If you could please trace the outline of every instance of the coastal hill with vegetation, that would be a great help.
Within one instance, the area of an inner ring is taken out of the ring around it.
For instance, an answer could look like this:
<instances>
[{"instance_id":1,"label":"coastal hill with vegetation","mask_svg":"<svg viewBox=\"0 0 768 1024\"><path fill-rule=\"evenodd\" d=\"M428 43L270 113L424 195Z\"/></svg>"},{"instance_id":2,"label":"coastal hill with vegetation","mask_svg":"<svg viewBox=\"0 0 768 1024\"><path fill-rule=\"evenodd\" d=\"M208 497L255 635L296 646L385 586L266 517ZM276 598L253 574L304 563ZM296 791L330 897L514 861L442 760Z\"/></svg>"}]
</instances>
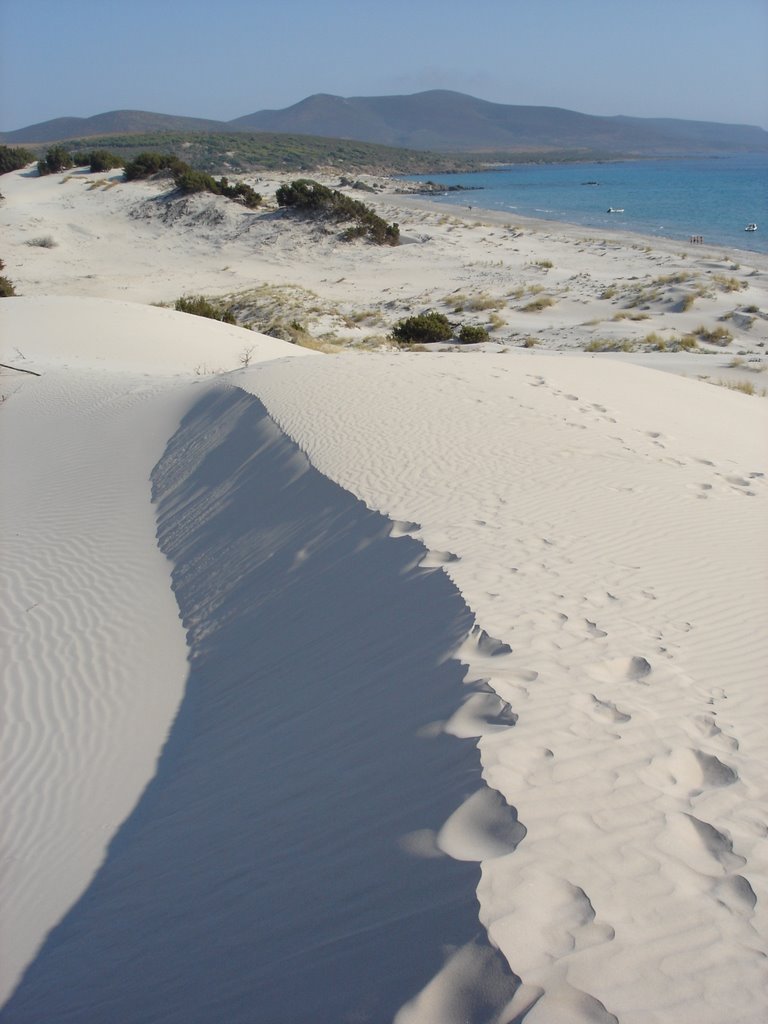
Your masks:
<instances>
[{"instance_id":1,"label":"coastal hill with vegetation","mask_svg":"<svg viewBox=\"0 0 768 1024\"><path fill-rule=\"evenodd\" d=\"M387 167L401 171L466 169L473 161L494 162L539 159L593 159L724 154L742 152L768 152L768 133L759 127L673 119L587 115L562 108L497 104L453 91L433 90L410 95L346 98L323 94L313 95L283 110L261 110L227 122L131 110L112 111L86 118L63 117L0 134L0 144L31 146L85 140L90 148L96 139L129 156L155 146L169 153L184 150L184 159L200 169L249 170L255 168L309 169L322 163L360 167Z\"/></svg>"}]
</instances>

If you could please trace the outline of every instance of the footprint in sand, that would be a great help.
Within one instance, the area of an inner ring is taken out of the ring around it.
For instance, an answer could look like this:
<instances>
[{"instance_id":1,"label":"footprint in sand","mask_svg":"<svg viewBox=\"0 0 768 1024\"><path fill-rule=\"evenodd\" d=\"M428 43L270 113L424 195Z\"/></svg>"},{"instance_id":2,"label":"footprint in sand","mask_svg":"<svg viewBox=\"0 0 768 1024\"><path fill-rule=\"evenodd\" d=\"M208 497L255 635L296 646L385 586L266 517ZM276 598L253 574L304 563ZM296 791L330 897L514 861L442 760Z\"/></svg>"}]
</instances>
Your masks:
<instances>
[{"instance_id":1,"label":"footprint in sand","mask_svg":"<svg viewBox=\"0 0 768 1024\"><path fill-rule=\"evenodd\" d=\"M415 533L421 530L421 524L415 522L407 521L393 520L391 525L390 532L390 537L398 537Z\"/></svg>"},{"instance_id":2,"label":"footprint in sand","mask_svg":"<svg viewBox=\"0 0 768 1024\"><path fill-rule=\"evenodd\" d=\"M724 479L737 493L741 493L748 496L755 496L755 492L750 489L750 481L740 476L732 475L730 476L725 476Z\"/></svg>"},{"instance_id":3,"label":"footprint in sand","mask_svg":"<svg viewBox=\"0 0 768 1024\"><path fill-rule=\"evenodd\" d=\"M746 859L734 853L732 841L724 834L708 823L688 813L679 812L668 814L666 826L659 838L658 844L660 849L685 863L693 870L703 875L720 876L742 867Z\"/></svg>"},{"instance_id":4,"label":"footprint in sand","mask_svg":"<svg viewBox=\"0 0 768 1024\"><path fill-rule=\"evenodd\" d=\"M458 651L458 656L463 660L479 656L483 658L490 657L494 658L512 653L510 645L491 636L476 623L470 633Z\"/></svg>"},{"instance_id":5,"label":"footprint in sand","mask_svg":"<svg viewBox=\"0 0 768 1024\"><path fill-rule=\"evenodd\" d=\"M448 551L428 550L418 564L422 568L437 568L452 563L460 561L460 556Z\"/></svg>"},{"instance_id":6,"label":"footprint in sand","mask_svg":"<svg viewBox=\"0 0 768 1024\"><path fill-rule=\"evenodd\" d=\"M696 496L701 499L708 499L710 495L709 492L713 491L713 485L708 483L699 483L691 486L691 487L699 492Z\"/></svg>"},{"instance_id":7,"label":"footprint in sand","mask_svg":"<svg viewBox=\"0 0 768 1024\"><path fill-rule=\"evenodd\" d=\"M747 879L741 875L736 874L728 876L716 882L713 887L713 894L719 903L728 908L731 912L744 916L750 916L756 905L757 899L755 892Z\"/></svg>"},{"instance_id":8,"label":"footprint in sand","mask_svg":"<svg viewBox=\"0 0 768 1024\"><path fill-rule=\"evenodd\" d=\"M590 667L589 672L590 676L598 681L610 683L627 680L635 682L646 682L652 671L652 667L649 661L643 656L633 656L626 658L617 658L595 664Z\"/></svg>"},{"instance_id":9,"label":"footprint in sand","mask_svg":"<svg viewBox=\"0 0 768 1024\"><path fill-rule=\"evenodd\" d=\"M597 638L603 638L607 636L607 632L597 627L596 623L585 618L585 621L588 635Z\"/></svg>"},{"instance_id":10,"label":"footprint in sand","mask_svg":"<svg viewBox=\"0 0 768 1024\"><path fill-rule=\"evenodd\" d=\"M518 715L513 712L511 706L500 698L487 684L481 684L481 688L469 695L444 726L444 733L463 739L476 738L492 733L506 731L517 723Z\"/></svg>"},{"instance_id":11,"label":"footprint in sand","mask_svg":"<svg viewBox=\"0 0 768 1024\"><path fill-rule=\"evenodd\" d=\"M575 695L572 701L572 705L586 711L597 721L613 724L625 723L631 720L631 715L620 710L615 703L598 698L595 694L589 693Z\"/></svg>"},{"instance_id":12,"label":"footprint in sand","mask_svg":"<svg viewBox=\"0 0 768 1024\"><path fill-rule=\"evenodd\" d=\"M739 778L737 771L713 755L708 754L697 748L678 748L653 759L650 768L651 773L656 776L660 787L691 799L699 795L706 789L723 787L734 784Z\"/></svg>"},{"instance_id":13,"label":"footprint in sand","mask_svg":"<svg viewBox=\"0 0 768 1024\"><path fill-rule=\"evenodd\" d=\"M705 713L693 716L685 726L686 730L694 741L707 740L715 740L722 746L727 747L731 752L740 749L738 740L722 731L716 722L714 713Z\"/></svg>"},{"instance_id":14,"label":"footprint in sand","mask_svg":"<svg viewBox=\"0 0 768 1024\"><path fill-rule=\"evenodd\" d=\"M487 787L483 787L468 798L448 819L438 833L436 839L436 846L455 860L466 861L479 861L506 855L514 851L527 834L527 829L518 819L516 809L508 804L498 792Z\"/></svg>"}]
</instances>

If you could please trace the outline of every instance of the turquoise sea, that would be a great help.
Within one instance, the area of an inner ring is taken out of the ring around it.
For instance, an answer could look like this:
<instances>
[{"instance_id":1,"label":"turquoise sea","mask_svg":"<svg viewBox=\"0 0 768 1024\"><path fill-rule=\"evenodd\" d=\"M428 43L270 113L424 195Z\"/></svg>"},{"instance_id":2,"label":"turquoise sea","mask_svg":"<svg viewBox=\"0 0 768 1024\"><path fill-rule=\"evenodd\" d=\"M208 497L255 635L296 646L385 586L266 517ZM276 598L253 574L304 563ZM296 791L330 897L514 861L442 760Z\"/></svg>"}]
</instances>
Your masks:
<instances>
[{"instance_id":1,"label":"turquoise sea","mask_svg":"<svg viewBox=\"0 0 768 1024\"><path fill-rule=\"evenodd\" d=\"M703 236L704 242L768 253L768 154L746 154L722 157L586 163L512 165L484 172L441 175L435 179L447 185L470 187L479 191L448 192L434 197L437 202L449 205L480 207L595 228L611 228L687 241L692 235ZM745 225L757 222L758 231L746 232ZM623 213L608 213L608 208L621 209Z\"/></svg>"}]
</instances>

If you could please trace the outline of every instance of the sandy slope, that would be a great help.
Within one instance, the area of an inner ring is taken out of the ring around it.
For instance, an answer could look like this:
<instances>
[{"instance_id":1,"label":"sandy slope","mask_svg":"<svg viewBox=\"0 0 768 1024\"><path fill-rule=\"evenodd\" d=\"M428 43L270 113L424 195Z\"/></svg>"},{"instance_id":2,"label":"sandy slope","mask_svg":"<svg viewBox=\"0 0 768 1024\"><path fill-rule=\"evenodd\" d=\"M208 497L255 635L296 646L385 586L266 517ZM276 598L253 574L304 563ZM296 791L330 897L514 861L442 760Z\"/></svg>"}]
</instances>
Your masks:
<instances>
[{"instance_id":1,"label":"sandy slope","mask_svg":"<svg viewBox=\"0 0 768 1024\"><path fill-rule=\"evenodd\" d=\"M591 994L623 1022L758 1020L765 1007L765 781L768 776L765 729L766 488L766 406L690 382L591 359L464 355L382 357L374 375L360 356L292 368L266 364L250 374L248 383L319 468L395 519L415 520L419 536L460 589L482 628L512 649L504 657L478 658L470 644L460 652L472 678L485 678L518 717L514 729L487 726L466 708L453 723L463 735L479 733L485 779L513 805L528 834L514 854L483 860L481 919L533 996L546 993L529 1020L609 1020L575 989Z\"/></svg>"},{"instance_id":2,"label":"sandy slope","mask_svg":"<svg viewBox=\"0 0 768 1024\"><path fill-rule=\"evenodd\" d=\"M493 349L528 344L557 349L601 345L673 348L685 335L700 328L729 330L732 340L724 346L701 341L693 362L678 362L671 351L649 354L661 367L713 379L742 379L764 388L768 331L768 256L615 233L592 235L580 228L512 217L507 214L442 208L415 197L391 194L398 182L379 180L380 193L350 193L375 206L386 219L399 222L404 244L394 248L338 244L337 232L302 223L277 208L274 197L278 179L249 179L267 199L262 210L248 211L222 198L204 195L175 199L167 183L122 183L118 172L95 176L81 172L39 179L20 172L3 176L0 212L7 274L22 295L73 294L169 303L190 292L231 297L243 321L261 330L299 323L317 340L381 345L397 319L431 307L447 313L453 322L490 326ZM543 298L552 303L539 310L530 307ZM743 366L731 368L735 356Z\"/></svg>"},{"instance_id":3,"label":"sandy slope","mask_svg":"<svg viewBox=\"0 0 768 1024\"><path fill-rule=\"evenodd\" d=\"M393 318L459 288L477 295L548 274L572 280L541 332L542 348L587 337L586 321L615 306L598 295L607 284L672 272L680 254L623 240L591 245L567 228L461 227L417 204L397 214L416 242L384 253L317 235L310 250L281 214L247 214L210 199L170 205L156 187L3 176L6 272L26 295L0 303L2 394L4 628L9 652L4 671L2 939L4 1022L331 1022L602 1024L759 1024L768 1010L765 633L768 404L678 375L703 360L720 375L733 355L641 357L676 360L672 374L586 354L516 351L320 355L232 327L140 304L182 294L301 282L329 330L362 304ZM747 299L763 309L766 269L721 253L696 273L741 275L748 288L695 300L713 321ZM649 300L651 323L661 331L682 316L667 293ZM753 314L734 342L762 359L763 317ZM502 313L512 328L524 315L509 302ZM54 248L25 244L50 232ZM554 255L549 271L530 264Z\"/></svg>"}]
</instances>

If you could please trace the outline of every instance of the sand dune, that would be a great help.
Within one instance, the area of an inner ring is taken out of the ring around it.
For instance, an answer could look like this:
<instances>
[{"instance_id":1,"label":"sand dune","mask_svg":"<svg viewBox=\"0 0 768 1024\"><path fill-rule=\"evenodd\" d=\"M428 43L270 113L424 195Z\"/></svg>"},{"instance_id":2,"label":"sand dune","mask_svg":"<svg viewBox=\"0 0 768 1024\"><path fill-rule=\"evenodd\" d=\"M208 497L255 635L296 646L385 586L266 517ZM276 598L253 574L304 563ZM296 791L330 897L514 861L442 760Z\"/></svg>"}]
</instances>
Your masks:
<instances>
[{"instance_id":1,"label":"sand dune","mask_svg":"<svg viewBox=\"0 0 768 1024\"><path fill-rule=\"evenodd\" d=\"M383 253L322 238L309 254L293 226L280 246L275 218L251 222L210 202L180 210L157 202L158 186L124 187L82 176L47 181L6 175L3 215L24 296L0 303L2 421L4 626L5 630L2 913L2 1022L350 1022L544 1024L759 1024L768 1010L766 746L768 406L764 400L617 359L553 351L559 339L585 336L575 319L542 329L542 353L494 342L481 352L352 352L327 357L245 330L141 304L193 290L221 294L270 269L272 285L300 280L325 302L419 308L455 286L484 290L510 239L451 224L415 204L398 211L402 225L417 214L430 239ZM569 229L548 227L515 241L590 275L578 291L584 321L607 302L590 291L678 257L662 244L650 253L618 238L607 248L613 271ZM750 298L764 304L763 268L743 268ZM758 315L737 341L761 359ZM56 234L53 249L24 245L32 231ZM651 313L661 329L674 315L661 297ZM719 316L733 299L720 291L711 301Z\"/></svg>"}]
</instances>

